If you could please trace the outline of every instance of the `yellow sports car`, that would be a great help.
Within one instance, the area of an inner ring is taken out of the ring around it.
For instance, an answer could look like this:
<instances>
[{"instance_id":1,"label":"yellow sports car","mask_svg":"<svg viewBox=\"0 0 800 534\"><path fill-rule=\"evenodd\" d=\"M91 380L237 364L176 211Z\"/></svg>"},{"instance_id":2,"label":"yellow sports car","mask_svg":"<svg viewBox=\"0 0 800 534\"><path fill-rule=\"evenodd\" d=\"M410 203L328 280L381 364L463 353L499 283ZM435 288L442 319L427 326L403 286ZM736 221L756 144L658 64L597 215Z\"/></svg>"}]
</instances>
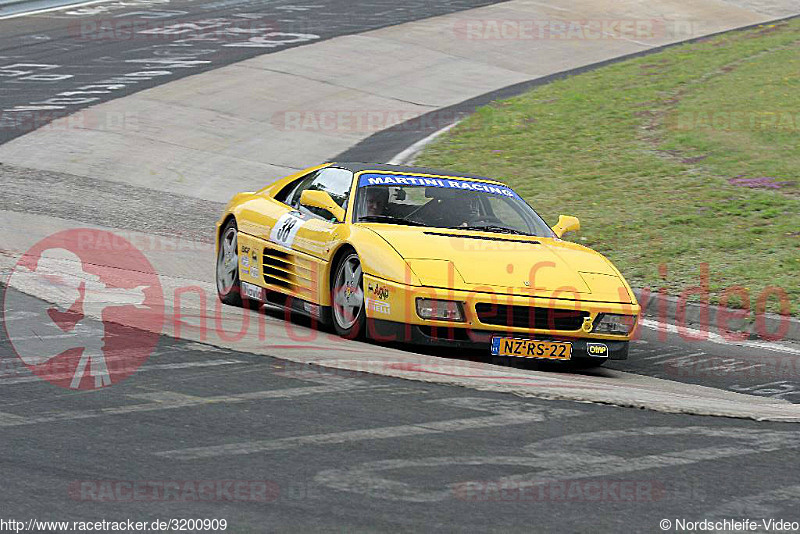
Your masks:
<instances>
[{"instance_id":1,"label":"yellow sports car","mask_svg":"<svg viewBox=\"0 0 800 534\"><path fill-rule=\"evenodd\" d=\"M609 359L626 359L639 308L633 292L617 269L602 255L580 245L560 240L563 234L580 228L578 219L562 215L552 228L508 186L493 180L470 175L382 164L330 163L303 170L256 192L236 194L218 222L216 278L219 297L226 304L259 307L263 302L311 316L316 321L331 325L339 335L352 338L364 335L385 342L392 341L455 346L486 347L497 356L582 361L597 365Z\"/></svg>"}]
</instances>

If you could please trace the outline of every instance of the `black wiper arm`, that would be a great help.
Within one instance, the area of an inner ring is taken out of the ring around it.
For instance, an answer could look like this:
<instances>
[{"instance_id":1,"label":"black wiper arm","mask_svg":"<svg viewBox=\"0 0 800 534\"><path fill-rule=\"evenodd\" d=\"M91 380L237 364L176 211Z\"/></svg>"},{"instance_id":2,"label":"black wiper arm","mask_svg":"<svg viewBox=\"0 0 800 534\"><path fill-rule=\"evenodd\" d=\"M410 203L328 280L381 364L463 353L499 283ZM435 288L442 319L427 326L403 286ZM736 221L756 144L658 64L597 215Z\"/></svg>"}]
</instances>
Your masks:
<instances>
[{"instance_id":1,"label":"black wiper arm","mask_svg":"<svg viewBox=\"0 0 800 534\"><path fill-rule=\"evenodd\" d=\"M417 221L415 221L398 217L394 217L386 215L368 215L359 217L358 222L383 222L395 224L400 224L412 226L428 226L424 224Z\"/></svg>"},{"instance_id":2,"label":"black wiper arm","mask_svg":"<svg viewBox=\"0 0 800 534\"><path fill-rule=\"evenodd\" d=\"M451 227L452 229L469 230L486 231L491 232L512 234L521 235L531 236L533 235L510 228L501 226L487 225L482 225L480 226L465 226Z\"/></svg>"}]
</instances>

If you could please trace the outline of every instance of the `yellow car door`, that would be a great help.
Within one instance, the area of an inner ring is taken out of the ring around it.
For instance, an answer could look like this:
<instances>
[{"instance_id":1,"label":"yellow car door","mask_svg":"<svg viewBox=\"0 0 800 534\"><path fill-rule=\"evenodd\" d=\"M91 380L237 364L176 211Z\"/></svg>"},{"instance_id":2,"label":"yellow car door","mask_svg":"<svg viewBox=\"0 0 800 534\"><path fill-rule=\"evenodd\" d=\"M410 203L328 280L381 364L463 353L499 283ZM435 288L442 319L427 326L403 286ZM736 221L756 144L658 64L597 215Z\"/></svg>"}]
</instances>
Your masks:
<instances>
[{"instance_id":1,"label":"yellow car door","mask_svg":"<svg viewBox=\"0 0 800 534\"><path fill-rule=\"evenodd\" d=\"M327 269L330 252L336 231L341 225L328 213L323 210L300 205L299 200L303 190L309 189L326 191L342 207L346 207L353 179L352 171L329 167L311 173L297 180L286 197L279 200L266 196L261 196L248 203L242 214L248 223L240 230L256 238L251 244L245 235L240 240L240 256L247 254L247 266L240 270L242 280L261 285L271 290L321 305L328 305Z\"/></svg>"}]
</instances>

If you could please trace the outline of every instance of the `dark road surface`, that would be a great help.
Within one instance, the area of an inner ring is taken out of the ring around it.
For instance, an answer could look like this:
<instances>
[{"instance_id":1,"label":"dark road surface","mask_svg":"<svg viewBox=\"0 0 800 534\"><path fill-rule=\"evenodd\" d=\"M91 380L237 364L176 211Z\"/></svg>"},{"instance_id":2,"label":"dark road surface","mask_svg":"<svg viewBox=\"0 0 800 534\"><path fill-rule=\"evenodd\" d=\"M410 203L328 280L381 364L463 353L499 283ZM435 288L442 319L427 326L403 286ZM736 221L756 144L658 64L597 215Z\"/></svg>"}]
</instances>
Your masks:
<instances>
[{"instance_id":1,"label":"dark road surface","mask_svg":"<svg viewBox=\"0 0 800 534\"><path fill-rule=\"evenodd\" d=\"M208 1L166 0L117 0L98 4L0 21L0 144L80 109L147 88L256 56L337 36L356 33L496 3L499 0L439 0L435 2L379 0L316 0L312 2L298 2L290 0L215 0ZM104 117L100 120L124 121L125 117ZM78 116L73 121L95 119Z\"/></svg>"},{"instance_id":2,"label":"dark road surface","mask_svg":"<svg viewBox=\"0 0 800 534\"><path fill-rule=\"evenodd\" d=\"M596 404L542 400L300 365L280 359L281 355L259 356L163 337L147 363L121 384L97 391L74 391L55 387L30 374L0 328L0 456L3 478L0 520L113 520L226 519L229 532L371 532L375 531L508 532L661 532L659 521L743 519L800 521L797 457L800 435L798 425L662 413ZM333 37L494 3L490 1L319 0L299 3L286 0L125 0L0 21L0 144L56 118L97 103L254 56ZM83 223L169 236L176 209L197 233L186 238L207 243L221 204L65 174L30 171L0 166L0 210L44 214ZM656 330L644 328L627 361L608 363L609 368L800 403L800 352L794 346L784 352L659 336ZM26 306L6 311L1 321L26 321Z\"/></svg>"},{"instance_id":3,"label":"dark road surface","mask_svg":"<svg viewBox=\"0 0 800 534\"><path fill-rule=\"evenodd\" d=\"M32 376L11 349L3 331L0 347L0 419L4 482L2 514L5 518L81 521L110 520L227 519L230 532L367 531L548 531L571 532L608 531L658 532L661 519L775 518L798 521L796 503L800 494L795 463L800 436L797 425L660 413L601 405L531 399L302 365L270 357L235 352L163 337L149 360L125 382L99 391L68 391ZM11 309L6 320L26 320Z\"/></svg>"}]
</instances>

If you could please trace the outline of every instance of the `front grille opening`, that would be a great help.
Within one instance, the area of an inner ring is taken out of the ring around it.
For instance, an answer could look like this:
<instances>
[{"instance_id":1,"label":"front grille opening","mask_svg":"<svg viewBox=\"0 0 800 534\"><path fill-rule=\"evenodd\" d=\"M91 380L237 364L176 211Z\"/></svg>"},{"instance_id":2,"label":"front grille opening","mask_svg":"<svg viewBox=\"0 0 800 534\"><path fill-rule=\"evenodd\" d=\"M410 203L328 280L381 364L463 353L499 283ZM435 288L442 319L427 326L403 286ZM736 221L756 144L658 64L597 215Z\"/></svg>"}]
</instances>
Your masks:
<instances>
[{"instance_id":1,"label":"front grille opening","mask_svg":"<svg viewBox=\"0 0 800 534\"><path fill-rule=\"evenodd\" d=\"M263 276L265 283L295 291L309 291L311 282L310 268L296 264L298 260L293 254L273 249L265 248L263 252Z\"/></svg>"},{"instance_id":2,"label":"front grille opening","mask_svg":"<svg viewBox=\"0 0 800 534\"><path fill-rule=\"evenodd\" d=\"M272 249L265 248L263 252L263 278L266 284L290 289L291 285L289 279L289 271L292 264L288 261L289 255L288 253Z\"/></svg>"},{"instance_id":3,"label":"front grille opening","mask_svg":"<svg viewBox=\"0 0 800 534\"><path fill-rule=\"evenodd\" d=\"M269 267L265 263L263 271L265 275L274 275L280 277L286 277L287 273L284 271L282 271L273 267Z\"/></svg>"},{"instance_id":4,"label":"front grille opening","mask_svg":"<svg viewBox=\"0 0 800 534\"><path fill-rule=\"evenodd\" d=\"M263 256L263 261L265 265L270 265L285 269L291 265L289 261L289 254L281 251L270 249L265 249Z\"/></svg>"},{"instance_id":5,"label":"front grille opening","mask_svg":"<svg viewBox=\"0 0 800 534\"><path fill-rule=\"evenodd\" d=\"M282 279L275 276L272 276L265 273L263 276L265 283L276 286L285 287L283 288L291 289L291 284L285 280Z\"/></svg>"},{"instance_id":6,"label":"front grille opening","mask_svg":"<svg viewBox=\"0 0 800 534\"><path fill-rule=\"evenodd\" d=\"M485 324L524 328L554 330L574 331L580 329L585 318L590 316L589 312L565 309L496 304L490 303L477 303L475 309L478 319Z\"/></svg>"}]
</instances>

